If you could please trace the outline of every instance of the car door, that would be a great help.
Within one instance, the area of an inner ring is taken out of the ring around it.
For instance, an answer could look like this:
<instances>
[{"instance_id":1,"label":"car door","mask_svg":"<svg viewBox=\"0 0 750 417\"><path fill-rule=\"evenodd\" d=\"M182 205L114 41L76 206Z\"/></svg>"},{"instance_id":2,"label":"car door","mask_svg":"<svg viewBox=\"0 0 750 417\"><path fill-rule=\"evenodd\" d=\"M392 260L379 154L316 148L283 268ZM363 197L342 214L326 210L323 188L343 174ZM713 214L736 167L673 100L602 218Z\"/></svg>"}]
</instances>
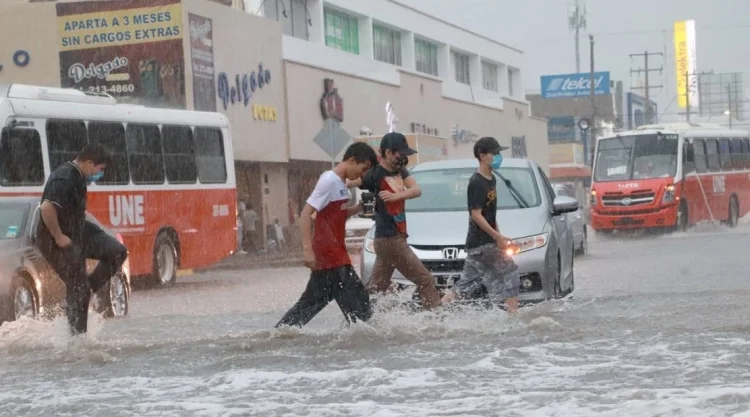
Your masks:
<instances>
[{"instance_id":1,"label":"car door","mask_svg":"<svg viewBox=\"0 0 750 417\"><path fill-rule=\"evenodd\" d=\"M572 244L576 247L583 241L584 227L584 220L582 212L580 208L574 212L562 214L566 217L566 221L569 225L572 233ZM564 186L555 183L554 188L555 196L565 196L573 198L577 197L571 194Z\"/></svg>"},{"instance_id":2,"label":"car door","mask_svg":"<svg viewBox=\"0 0 750 417\"><path fill-rule=\"evenodd\" d=\"M549 205L553 233L555 233L555 240L558 244L560 255L561 265L560 263L561 285L562 288L566 288L570 285L565 280L572 275L572 256L573 252L572 239L572 234L568 220L565 214L559 215L553 215L553 205L555 197L555 193L548 178L541 168L537 168L538 173L542 180Z\"/></svg>"}]
</instances>

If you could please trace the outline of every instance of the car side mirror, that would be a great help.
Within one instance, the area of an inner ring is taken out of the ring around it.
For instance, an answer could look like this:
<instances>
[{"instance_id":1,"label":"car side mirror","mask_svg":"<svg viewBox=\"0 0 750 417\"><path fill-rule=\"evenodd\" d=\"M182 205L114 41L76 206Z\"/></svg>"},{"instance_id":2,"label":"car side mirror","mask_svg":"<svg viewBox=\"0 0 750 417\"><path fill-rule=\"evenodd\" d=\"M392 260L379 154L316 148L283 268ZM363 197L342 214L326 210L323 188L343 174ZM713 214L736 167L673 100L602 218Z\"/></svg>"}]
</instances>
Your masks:
<instances>
[{"instance_id":1,"label":"car side mirror","mask_svg":"<svg viewBox=\"0 0 750 417\"><path fill-rule=\"evenodd\" d=\"M576 212L579 208L578 201L574 198L566 196L559 196L554 199L553 208L555 215L560 215L565 213Z\"/></svg>"}]
</instances>

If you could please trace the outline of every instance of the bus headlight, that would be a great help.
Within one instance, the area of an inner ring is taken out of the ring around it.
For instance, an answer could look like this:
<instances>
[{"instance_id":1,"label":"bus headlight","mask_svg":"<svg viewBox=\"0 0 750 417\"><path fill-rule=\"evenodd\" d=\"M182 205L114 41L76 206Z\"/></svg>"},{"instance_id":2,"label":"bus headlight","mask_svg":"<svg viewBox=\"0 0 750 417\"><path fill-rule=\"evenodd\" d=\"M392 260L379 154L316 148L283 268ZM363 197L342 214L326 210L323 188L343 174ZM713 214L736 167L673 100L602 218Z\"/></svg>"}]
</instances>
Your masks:
<instances>
[{"instance_id":1,"label":"bus headlight","mask_svg":"<svg viewBox=\"0 0 750 417\"><path fill-rule=\"evenodd\" d=\"M549 235L549 233L542 233L542 234L520 238L511 240L512 245L516 247L512 249L515 255L516 254L543 247L547 244Z\"/></svg>"},{"instance_id":2,"label":"bus headlight","mask_svg":"<svg viewBox=\"0 0 750 417\"><path fill-rule=\"evenodd\" d=\"M596 191L594 190L591 191L590 200L590 207L594 207L596 204Z\"/></svg>"},{"instance_id":3,"label":"bus headlight","mask_svg":"<svg viewBox=\"0 0 750 417\"><path fill-rule=\"evenodd\" d=\"M675 200L675 189L674 185L669 185L665 187L665 191L663 195L662 203L665 204L669 204L674 202Z\"/></svg>"}]
</instances>

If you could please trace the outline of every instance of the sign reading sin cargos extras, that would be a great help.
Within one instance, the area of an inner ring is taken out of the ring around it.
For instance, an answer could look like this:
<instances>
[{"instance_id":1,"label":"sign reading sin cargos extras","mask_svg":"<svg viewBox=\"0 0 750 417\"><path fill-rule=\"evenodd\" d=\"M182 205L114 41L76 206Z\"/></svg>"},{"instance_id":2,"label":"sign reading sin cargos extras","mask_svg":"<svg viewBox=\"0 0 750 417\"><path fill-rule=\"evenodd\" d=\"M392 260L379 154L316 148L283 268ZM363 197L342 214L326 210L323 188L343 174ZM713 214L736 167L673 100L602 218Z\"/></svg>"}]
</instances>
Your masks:
<instances>
[{"instance_id":1,"label":"sign reading sin cargos extras","mask_svg":"<svg viewBox=\"0 0 750 417\"><path fill-rule=\"evenodd\" d=\"M252 71L251 73L237 74L231 79L232 84L230 86L230 79L226 72L219 73L217 88L217 93L222 102L224 110L227 110L229 103L233 104L242 102L243 106L248 106L251 98L258 88L259 90L271 82L271 75L269 70L263 68L262 62L258 67L257 71Z\"/></svg>"},{"instance_id":2,"label":"sign reading sin cargos extras","mask_svg":"<svg viewBox=\"0 0 750 417\"><path fill-rule=\"evenodd\" d=\"M541 76L541 94L542 98L557 98L586 96L590 95L591 80L589 73L580 73L576 74L566 74ZM594 72L595 95L605 95L610 94L610 76L609 72Z\"/></svg>"}]
</instances>

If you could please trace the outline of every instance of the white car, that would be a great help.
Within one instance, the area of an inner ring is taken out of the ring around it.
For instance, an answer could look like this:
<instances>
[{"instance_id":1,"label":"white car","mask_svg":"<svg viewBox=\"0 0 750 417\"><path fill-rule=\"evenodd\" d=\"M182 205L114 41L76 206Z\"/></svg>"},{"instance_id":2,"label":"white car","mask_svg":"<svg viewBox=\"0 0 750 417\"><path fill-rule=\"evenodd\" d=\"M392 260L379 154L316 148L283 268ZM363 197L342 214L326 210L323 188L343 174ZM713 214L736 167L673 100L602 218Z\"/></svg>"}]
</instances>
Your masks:
<instances>
[{"instance_id":1,"label":"white car","mask_svg":"<svg viewBox=\"0 0 750 417\"><path fill-rule=\"evenodd\" d=\"M566 218L573 235L573 242L576 254L583 255L587 253L588 249L586 220L579 204L579 209L574 212L567 213ZM562 184L554 184L553 187L556 196L562 196L576 198L573 192Z\"/></svg>"}]
</instances>

